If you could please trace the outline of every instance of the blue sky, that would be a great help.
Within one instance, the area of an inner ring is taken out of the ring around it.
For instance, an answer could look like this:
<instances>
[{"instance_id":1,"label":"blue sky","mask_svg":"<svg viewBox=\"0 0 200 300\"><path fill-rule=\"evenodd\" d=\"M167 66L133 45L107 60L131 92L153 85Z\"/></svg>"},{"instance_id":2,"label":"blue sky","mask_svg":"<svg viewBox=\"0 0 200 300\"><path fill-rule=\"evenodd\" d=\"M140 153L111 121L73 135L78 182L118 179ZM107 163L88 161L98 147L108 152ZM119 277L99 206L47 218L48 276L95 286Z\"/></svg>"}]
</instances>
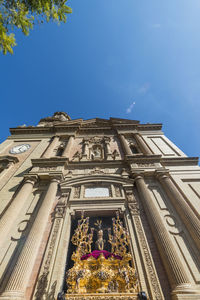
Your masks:
<instances>
[{"instance_id":1,"label":"blue sky","mask_svg":"<svg viewBox=\"0 0 200 300\"><path fill-rule=\"evenodd\" d=\"M170 0L166 1L154 0L100 0L71 0L69 3L73 10L66 23L59 26L55 24L46 24L35 26L28 38L18 32L16 36L18 45L14 50L14 55L0 56L0 66L1 142L10 134L8 128L24 124L31 125L36 125L40 118L51 115L56 111L66 111L73 119L81 117L85 119L97 117L104 118L115 117L139 120L143 123L163 123L163 132L189 156L199 156L200 144L199 134L200 128L200 20L200 0Z\"/></svg>"}]
</instances>

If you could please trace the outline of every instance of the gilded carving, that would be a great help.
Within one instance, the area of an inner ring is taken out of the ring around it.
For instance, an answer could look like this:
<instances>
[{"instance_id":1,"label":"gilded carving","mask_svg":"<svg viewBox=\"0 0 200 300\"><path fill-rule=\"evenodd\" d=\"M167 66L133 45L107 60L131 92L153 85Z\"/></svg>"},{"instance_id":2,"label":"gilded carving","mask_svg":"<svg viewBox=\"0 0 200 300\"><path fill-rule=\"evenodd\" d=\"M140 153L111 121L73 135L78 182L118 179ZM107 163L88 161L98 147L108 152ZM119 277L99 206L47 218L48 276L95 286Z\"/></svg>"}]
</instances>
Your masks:
<instances>
[{"instance_id":1,"label":"gilded carving","mask_svg":"<svg viewBox=\"0 0 200 300\"><path fill-rule=\"evenodd\" d=\"M138 291L138 282L135 269L130 265L130 261L132 261L132 257L128 250L129 248L129 242L130 238L127 231L123 226L118 213L115 218L112 219L113 223L113 230L111 233L111 228L107 228L108 234L108 241L111 245L111 252L104 250L105 241L104 238L104 231L102 227L102 221L98 220L94 225L98 228L91 228L89 234L89 217L85 218L82 212L82 218L78 221L78 225L72 237L72 243L77 247L71 257L74 262L74 266L66 272L66 280L68 289L67 292L68 294L115 293L134 293ZM97 230L97 240L95 244L95 248L98 249L91 252L92 248L94 230ZM66 300L71 298L66 295ZM98 297L93 296L95 300Z\"/></svg>"},{"instance_id":2,"label":"gilded carving","mask_svg":"<svg viewBox=\"0 0 200 300\"><path fill-rule=\"evenodd\" d=\"M86 294L88 295L65 295L65 299L68 300L134 300L138 299L137 294L126 295L120 294L121 295L114 294L116 295L108 296L107 294L99 295L92 295Z\"/></svg>"}]
</instances>

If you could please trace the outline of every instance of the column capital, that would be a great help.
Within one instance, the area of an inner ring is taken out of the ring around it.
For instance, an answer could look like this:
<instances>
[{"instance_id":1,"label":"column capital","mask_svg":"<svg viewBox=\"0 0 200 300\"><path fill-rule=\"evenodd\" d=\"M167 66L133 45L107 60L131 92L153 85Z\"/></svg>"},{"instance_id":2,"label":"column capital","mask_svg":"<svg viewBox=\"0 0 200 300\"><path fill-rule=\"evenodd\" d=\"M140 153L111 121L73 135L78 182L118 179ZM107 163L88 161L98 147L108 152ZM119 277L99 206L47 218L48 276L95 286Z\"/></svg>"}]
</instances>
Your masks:
<instances>
[{"instance_id":1,"label":"column capital","mask_svg":"<svg viewBox=\"0 0 200 300\"><path fill-rule=\"evenodd\" d=\"M140 179L144 179L145 174L143 173L145 172L134 172L136 171L132 172L132 173L131 177L135 180L133 181L136 181Z\"/></svg>"},{"instance_id":2,"label":"column capital","mask_svg":"<svg viewBox=\"0 0 200 300\"><path fill-rule=\"evenodd\" d=\"M157 170L155 172L156 179L157 178L160 180L165 178L169 178L169 171L167 170L159 170L161 171Z\"/></svg>"},{"instance_id":3,"label":"column capital","mask_svg":"<svg viewBox=\"0 0 200 300\"><path fill-rule=\"evenodd\" d=\"M38 180L38 176L36 175L25 175L24 178L25 183L31 183L33 186Z\"/></svg>"},{"instance_id":4,"label":"column capital","mask_svg":"<svg viewBox=\"0 0 200 300\"><path fill-rule=\"evenodd\" d=\"M55 182L60 183L60 180L61 182L63 178L63 174L50 174L49 176L50 182Z\"/></svg>"},{"instance_id":5,"label":"column capital","mask_svg":"<svg viewBox=\"0 0 200 300\"><path fill-rule=\"evenodd\" d=\"M135 176L134 178L135 182L141 179L145 180L144 179L144 174L141 173L136 175Z\"/></svg>"}]
</instances>

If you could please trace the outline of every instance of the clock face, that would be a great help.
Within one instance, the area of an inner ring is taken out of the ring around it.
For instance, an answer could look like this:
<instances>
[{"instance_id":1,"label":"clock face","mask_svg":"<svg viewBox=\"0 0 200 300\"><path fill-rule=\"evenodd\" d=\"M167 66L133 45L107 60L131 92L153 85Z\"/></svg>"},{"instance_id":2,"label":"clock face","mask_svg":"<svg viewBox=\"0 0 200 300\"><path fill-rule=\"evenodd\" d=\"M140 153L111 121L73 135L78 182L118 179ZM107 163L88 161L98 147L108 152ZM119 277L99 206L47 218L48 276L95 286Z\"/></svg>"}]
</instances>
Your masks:
<instances>
[{"instance_id":1,"label":"clock face","mask_svg":"<svg viewBox=\"0 0 200 300\"><path fill-rule=\"evenodd\" d=\"M12 154L17 154L22 153L28 150L31 146L28 144L20 144L22 145L13 146L15 147L11 148L9 152Z\"/></svg>"}]
</instances>

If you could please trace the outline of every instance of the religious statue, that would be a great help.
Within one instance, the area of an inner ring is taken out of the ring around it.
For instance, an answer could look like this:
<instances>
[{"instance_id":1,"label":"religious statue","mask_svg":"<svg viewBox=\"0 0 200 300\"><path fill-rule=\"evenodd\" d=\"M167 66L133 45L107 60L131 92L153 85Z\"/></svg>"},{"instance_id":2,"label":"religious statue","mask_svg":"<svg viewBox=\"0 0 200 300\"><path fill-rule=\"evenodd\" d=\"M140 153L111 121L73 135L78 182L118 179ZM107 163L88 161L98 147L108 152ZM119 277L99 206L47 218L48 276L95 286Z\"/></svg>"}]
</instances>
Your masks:
<instances>
[{"instance_id":1,"label":"religious statue","mask_svg":"<svg viewBox=\"0 0 200 300\"><path fill-rule=\"evenodd\" d=\"M95 243L95 248L98 250L104 250L104 246L105 240L103 240L103 234L102 225L102 221L98 220L97 221L95 224L97 227L98 228L97 233L97 241Z\"/></svg>"},{"instance_id":2,"label":"religious statue","mask_svg":"<svg viewBox=\"0 0 200 300\"><path fill-rule=\"evenodd\" d=\"M112 218L113 228L107 228L108 232L108 241L111 245L111 252L105 250L106 241L104 239L104 234L102 220L97 220L95 224L96 228L91 228L89 234L89 217L84 218L83 212L81 218L78 222L78 225L72 237L72 243L77 246L76 250L72 255L72 259L74 262L74 266L66 272L66 279L68 290L67 289L66 299L68 299L68 294L87 294L102 293L100 294L109 293L138 293L138 286L136 273L134 268L131 254L129 252L129 237L128 233L119 217L119 213L117 213L116 218ZM97 231L97 236L96 241L94 241L94 231ZM92 251L93 246L96 250Z\"/></svg>"}]
</instances>

